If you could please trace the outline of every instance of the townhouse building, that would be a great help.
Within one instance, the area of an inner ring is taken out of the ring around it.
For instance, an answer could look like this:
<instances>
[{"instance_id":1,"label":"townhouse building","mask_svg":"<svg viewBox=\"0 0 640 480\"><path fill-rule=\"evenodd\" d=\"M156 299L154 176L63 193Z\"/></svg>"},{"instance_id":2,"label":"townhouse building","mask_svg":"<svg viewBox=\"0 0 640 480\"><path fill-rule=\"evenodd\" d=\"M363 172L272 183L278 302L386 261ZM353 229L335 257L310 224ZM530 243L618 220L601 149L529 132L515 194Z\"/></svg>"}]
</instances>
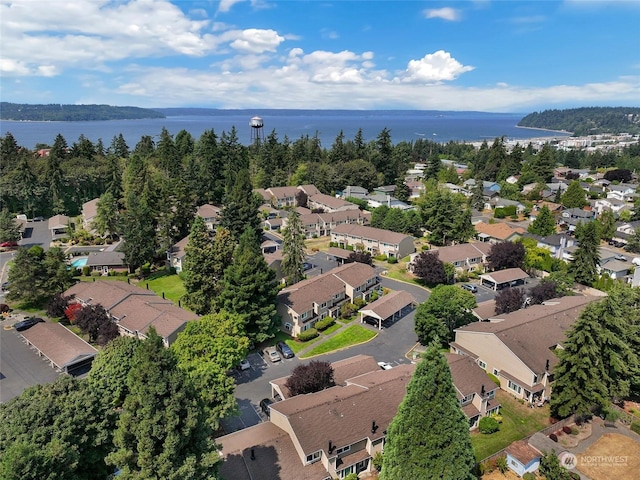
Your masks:
<instances>
[{"instance_id":1,"label":"townhouse building","mask_svg":"<svg viewBox=\"0 0 640 480\"><path fill-rule=\"evenodd\" d=\"M361 248L365 251L370 252L373 256L380 255L385 255L390 258L402 258L415 252L414 240L411 236L382 229L358 225L348 225L344 224L335 227L331 233L331 241L335 243L341 248Z\"/></svg>"}]
</instances>

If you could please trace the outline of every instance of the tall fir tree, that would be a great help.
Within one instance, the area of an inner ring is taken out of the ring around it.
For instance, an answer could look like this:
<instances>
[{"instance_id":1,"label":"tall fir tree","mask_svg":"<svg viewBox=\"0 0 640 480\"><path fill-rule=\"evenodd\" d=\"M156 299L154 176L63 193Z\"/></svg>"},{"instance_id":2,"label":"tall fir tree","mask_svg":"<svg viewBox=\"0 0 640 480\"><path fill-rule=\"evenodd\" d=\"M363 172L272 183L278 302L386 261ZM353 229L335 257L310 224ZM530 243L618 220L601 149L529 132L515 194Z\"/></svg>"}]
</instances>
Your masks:
<instances>
[{"instance_id":1,"label":"tall fir tree","mask_svg":"<svg viewBox=\"0 0 640 480\"><path fill-rule=\"evenodd\" d=\"M600 243L599 230L596 222L592 221L576 229L575 235L578 240L579 244L573 255L573 258L570 263L568 271L578 283L589 286L593 285L597 277L597 268L600 261L598 248Z\"/></svg>"},{"instance_id":2,"label":"tall fir tree","mask_svg":"<svg viewBox=\"0 0 640 480\"><path fill-rule=\"evenodd\" d=\"M275 279L275 272L268 267L261 252L255 230L247 228L241 237L233 256L233 263L225 269L221 284L220 292L216 299L216 307L218 311L223 310L241 315L245 323L247 335L253 342L260 343L272 337L277 329L276 298L278 289Z\"/></svg>"},{"instance_id":3,"label":"tall fir tree","mask_svg":"<svg viewBox=\"0 0 640 480\"><path fill-rule=\"evenodd\" d=\"M200 315L211 313L212 305L216 295L220 272L216 276L216 260L213 252L214 246L207 227L202 217L196 216L193 222L188 242L185 248L185 260L183 268L184 284L186 291L184 298L185 305Z\"/></svg>"},{"instance_id":4,"label":"tall fir tree","mask_svg":"<svg viewBox=\"0 0 640 480\"><path fill-rule=\"evenodd\" d=\"M537 235L545 237L554 233L556 229L555 226L555 220L548 207L545 204L539 211L537 216L532 223L528 226L528 232Z\"/></svg>"},{"instance_id":5,"label":"tall fir tree","mask_svg":"<svg viewBox=\"0 0 640 480\"><path fill-rule=\"evenodd\" d=\"M211 432L205 422L204 410L197 395L184 374L178 367L172 351L164 347L161 337L151 328L148 337L135 351L131 369L127 381L129 392L122 407L114 435L115 451L107 456L107 463L120 470L119 477L123 479L160 478L169 480L190 479L215 479L217 464L219 457L210 438Z\"/></svg>"},{"instance_id":6,"label":"tall fir tree","mask_svg":"<svg viewBox=\"0 0 640 480\"><path fill-rule=\"evenodd\" d=\"M570 183L565 192L562 196L562 205L566 208L581 208L587 205L586 196L586 192L581 186L579 180L575 180Z\"/></svg>"},{"instance_id":7,"label":"tall fir tree","mask_svg":"<svg viewBox=\"0 0 640 480\"><path fill-rule=\"evenodd\" d=\"M281 269L283 275L289 284L293 284L298 282L304 278L304 261L306 257L305 250L305 232L298 212L294 210L289 213L286 227L283 230L283 241L282 243L283 257Z\"/></svg>"},{"instance_id":8,"label":"tall fir tree","mask_svg":"<svg viewBox=\"0 0 640 480\"><path fill-rule=\"evenodd\" d=\"M421 480L471 480L476 478L474 474L475 461L469 433L468 421L461 409L452 382L451 373L446 360L440 352L438 345L431 345L418 365L407 388L407 393L388 429L380 479L385 480L410 479Z\"/></svg>"},{"instance_id":9,"label":"tall fir tree","mask_svg":"<svg viewBox=\"0 0 640 480\"><path fill-rule=\"evenodd\" d=\"M260 226L259 211L260 200L253 191L248 169L242 169L237 174L232 188L228 193L224 207L221 213L221 225L229 230L236 239L240 237L246 228L251 228L255 231L257 239L259 240L262 230Z\"/></svg>"}]
</instances>

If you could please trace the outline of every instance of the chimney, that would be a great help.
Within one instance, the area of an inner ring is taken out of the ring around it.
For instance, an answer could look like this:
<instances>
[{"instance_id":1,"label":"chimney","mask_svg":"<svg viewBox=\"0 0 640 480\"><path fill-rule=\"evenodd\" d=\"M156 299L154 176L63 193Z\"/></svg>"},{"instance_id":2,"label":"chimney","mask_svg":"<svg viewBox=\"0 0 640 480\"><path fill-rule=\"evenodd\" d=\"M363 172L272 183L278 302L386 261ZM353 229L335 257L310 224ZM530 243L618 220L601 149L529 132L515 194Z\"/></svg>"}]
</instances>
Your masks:
<instances>
[{"instance_id":1,"label":"chimney","mask_svg":"<svg viewBox=\"0 0 640 480\"><path fill-rule=\"evenodd\" d=\"M333 445L332 440L329 440L328 445L328 454L331 455L335 449L336 447Z\"/></svg>"},{"instance_id":2,"label":"chimney","mask_svg":"<svg viewBox=\"0 0 640 480\"><path fill-rule=\"evenodd\" d=\"M481 387L481 394L482 398L484 396L486 392L485 391L485 387L483 384Z\"/></svg>"},{"instance_id":3,"label":"chimney","mask_svg":"<svg viewBox=\"0 0 640 480\"><path fill-rule=\"evenodd\" d=\"M251 454L250 458L252 461L255 460L256 456L255 458L255 452L253 447L251 450Z\"/></svg>"},{"instance_id":4,"label":"chimney","mask_svg":"<svg viewBox=\"0 0 640 480\"><path fill-rule=\"evenodd\" d=\"M549 363L549 359L547 359L546 362L545 367L545 371L549 371L550 364Z\"/></svg>"},{"instance_id":5,"label":"chimney","mask_svg":"<svg viewBox=\"0 0 640 480\"><path fill-rule=\"evenodd\" d=\"M372 421L371 433L374 434L375 434L378 428L379 428L376 424L375 420Z\"/></svg>"}]
</instances>

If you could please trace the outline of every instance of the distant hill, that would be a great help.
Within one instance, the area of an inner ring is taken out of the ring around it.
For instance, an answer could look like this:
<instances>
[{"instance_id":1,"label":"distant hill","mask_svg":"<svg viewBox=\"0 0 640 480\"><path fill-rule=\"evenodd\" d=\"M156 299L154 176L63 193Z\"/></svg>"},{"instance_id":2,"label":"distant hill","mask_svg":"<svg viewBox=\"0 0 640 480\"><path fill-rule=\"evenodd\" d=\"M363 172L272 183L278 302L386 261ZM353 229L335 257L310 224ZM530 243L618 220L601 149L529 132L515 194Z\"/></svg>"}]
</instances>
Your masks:
<instances>
[{"instance_id":1,"label":"distant hill","mask_svg":"<svg viewBox=\"0 0 640 480\"><path fill-rule=\"evenodd\" d=\"M52 104L17 104L5 102L0 102L0 119L4 120L25 121L88 121L142 119L157 118L166 118L164 114L154 110L132 107L122 107L106 105L74 105Z\"/></svg>"},{"instance_id":2,"label":"distant hill","mask_svg":"<svg viewBox=\"0 0 640 480\"><path fill-rule=\"evenodd\" d=\"M526 116L519 122L517 126L538 128L571 132L576 136L607 133L616 134L623 133L640 134L640 108L634 107L587 107L582 108L559 110L548 110L532 113Z\"/></svg>"}]
</instances>

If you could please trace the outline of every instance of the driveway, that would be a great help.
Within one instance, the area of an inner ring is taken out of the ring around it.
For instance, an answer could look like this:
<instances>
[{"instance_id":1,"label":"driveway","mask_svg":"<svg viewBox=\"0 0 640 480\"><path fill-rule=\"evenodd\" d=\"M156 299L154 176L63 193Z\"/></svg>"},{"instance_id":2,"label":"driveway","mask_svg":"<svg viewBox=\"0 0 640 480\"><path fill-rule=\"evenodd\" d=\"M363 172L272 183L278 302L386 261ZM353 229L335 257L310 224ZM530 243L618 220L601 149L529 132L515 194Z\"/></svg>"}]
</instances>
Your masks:
<instances>
[{"instance_id":1,"label":"driveway","mask_svg":"<svg viewBox=\"0 0 640 480\"><path fill-rule=\"evenodd\" d=\"M25 344L20 334L13 329L5 330L4 326L14 324L16 320L6 320L1 323L0 334L0 403L4 403L18 396L27 388L37 384L44 384L52 382L60 375L51 367L47 360L39 356Z\"/></svg>"}]
</instances>

